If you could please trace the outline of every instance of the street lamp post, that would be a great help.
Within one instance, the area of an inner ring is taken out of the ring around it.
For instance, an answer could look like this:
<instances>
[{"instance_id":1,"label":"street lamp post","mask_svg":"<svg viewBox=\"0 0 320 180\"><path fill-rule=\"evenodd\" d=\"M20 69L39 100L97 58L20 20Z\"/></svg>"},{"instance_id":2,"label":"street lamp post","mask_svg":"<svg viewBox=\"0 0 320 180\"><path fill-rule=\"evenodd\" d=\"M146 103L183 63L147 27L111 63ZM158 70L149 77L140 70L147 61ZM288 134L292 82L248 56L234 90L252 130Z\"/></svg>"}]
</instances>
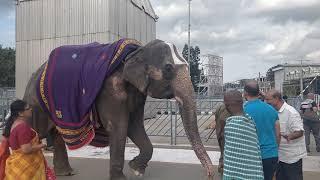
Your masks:
<instances>
[{"instance_id":1,"label":"street lamp post","mask_svg":"<svg viewBox=\"0 0 320 180\"><path fill-rule=\"evenodd\" d=\"M301 58L300 69L300 89L301 97L303 97L303 71L302 64L303 66L303 61Z\"/></svg>"},{"instance_id":2,"label":"street lamp post","mask_svg":"<svg viewBox=\"0 0 320 180\"><path fill-rule=\"evenodd\" d=\"M188 0L188 55L189 71L189 72L191 76L190 67L191 64L190 59L190 37L191 25L190 21L191 13L190 14L191 8L191 0Z\"/></svg>"}]
</instances>

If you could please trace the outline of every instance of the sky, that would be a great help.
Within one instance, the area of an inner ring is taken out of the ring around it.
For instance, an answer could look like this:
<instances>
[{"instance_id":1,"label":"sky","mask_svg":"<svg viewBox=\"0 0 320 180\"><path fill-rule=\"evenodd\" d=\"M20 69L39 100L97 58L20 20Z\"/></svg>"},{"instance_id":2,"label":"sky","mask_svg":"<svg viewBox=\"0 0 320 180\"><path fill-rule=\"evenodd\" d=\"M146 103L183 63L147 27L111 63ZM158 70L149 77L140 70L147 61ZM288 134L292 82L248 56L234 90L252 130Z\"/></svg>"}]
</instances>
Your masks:
<instances>
[{"instance_id":1,"label":"sky","mask_svg":"<svg viewBox=\"0 0 320 180\"><path fill-rule=\"evenodd\" d=\"M229 82L244 78L251 78L258 77L259 71L263 76L269 68L280 63L300 63L296 60L305 59L312 60L320 63L320 0L209 0L191 0L191 46L199 46L202 54L214 54L224 57L224 82ZM182 49L188 38L188 0L150 0L156 13L159 17L157 24L157 38L175 43L179 49Z\"/></svg>"},{"instance_id":2,"label":"sky","mask_svg":"<svg viewBox=\"0 0 320 180\"><path fill-rule=\"evenodd\" d=\"M199 46L202 54L212 54L220 56L224 58L224 82L229 82L244 78L251 78L258 77L259 71L263 76L269 68L278 64L285 63L300 63L296 60L305 59L308 63L315 62L320 62L320 0L207 0L191 0L191 46ZM174 43L181 52L184 45L187 41L188 33L188 0L150 0L155 12L159 17L157 24L157 38ZM15 12L13 0L0 0L0 44L5 47L14 47L15 41Z\"/></svg>"}]
</instances>

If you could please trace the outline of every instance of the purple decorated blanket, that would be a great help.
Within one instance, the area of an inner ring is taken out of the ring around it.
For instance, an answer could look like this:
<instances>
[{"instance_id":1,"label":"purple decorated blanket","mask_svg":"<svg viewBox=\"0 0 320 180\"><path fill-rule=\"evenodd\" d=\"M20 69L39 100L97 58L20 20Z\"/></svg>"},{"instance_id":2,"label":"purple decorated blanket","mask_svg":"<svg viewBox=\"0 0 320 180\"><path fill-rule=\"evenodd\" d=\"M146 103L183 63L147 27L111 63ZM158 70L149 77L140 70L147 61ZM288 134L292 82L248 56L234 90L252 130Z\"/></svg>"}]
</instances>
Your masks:
<instances>
[{"instance_id":1,"label":"purple decorated blanket","mask_svg":"<svg viewBox=\"0 0 320 180\"><path fill-rule=\"evenodd\" d=\"M71 45L58 47L51 52L49 59L38 81L37 92L39 101L43 109L50 114L51 118L56 125L57 129L61 134L69 149L77 149L89 143L96 146L106 146L107 142L103 143L104 137L98 137L107 135L103 128L99 127L97 116L94 116L95 113L94 102L103 84L105 78L108 78L111 74L125 58L126 56L140 47L140 43L131 39L122 39L111 44L105 44L93 43L85 45Z\"/></svg>"}]
</instances>

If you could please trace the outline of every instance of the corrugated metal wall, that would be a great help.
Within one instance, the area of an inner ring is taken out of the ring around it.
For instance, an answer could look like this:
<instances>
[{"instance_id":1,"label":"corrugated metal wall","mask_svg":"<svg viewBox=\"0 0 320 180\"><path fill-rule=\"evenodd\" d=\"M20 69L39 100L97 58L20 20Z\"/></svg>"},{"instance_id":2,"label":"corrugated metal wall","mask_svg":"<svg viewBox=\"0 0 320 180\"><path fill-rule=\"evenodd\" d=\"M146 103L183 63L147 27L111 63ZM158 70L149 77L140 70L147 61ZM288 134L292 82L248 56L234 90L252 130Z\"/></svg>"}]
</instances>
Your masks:
<instances>
[{"instance_id":1,"label":"corrugated metal wall","mask_svg":"<svg viewBox=\"0 0 320 180\"><path fill-rule=\"evenodd\" d=\"M146 43L156 38L156 30L155 15L149 1L145 3L141 1L127 0L43 0L21 1L16 5L16 81L17 97L22 97L24 93L25 87L31 75L40 65L46 61L52 49L61 45L74 44L83 44L96 41L102 43L112 42L123 37L135 38L143 43Z\"/></svg>"}]
</instances>

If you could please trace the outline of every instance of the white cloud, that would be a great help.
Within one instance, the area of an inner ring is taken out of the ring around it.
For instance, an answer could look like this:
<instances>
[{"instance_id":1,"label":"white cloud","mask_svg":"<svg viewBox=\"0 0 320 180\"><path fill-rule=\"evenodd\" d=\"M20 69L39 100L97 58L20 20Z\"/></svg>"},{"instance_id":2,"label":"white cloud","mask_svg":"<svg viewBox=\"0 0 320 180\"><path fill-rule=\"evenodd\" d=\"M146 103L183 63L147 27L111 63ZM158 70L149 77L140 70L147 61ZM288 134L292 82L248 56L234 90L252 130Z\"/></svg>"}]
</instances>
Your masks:
<instances>
[{"instance_id":1,"label":"white cloud","mask_svg":"<svg viewBox=\"0 0 320 180\"><path fill-rule=\"evenodd\" d=\"M263 47L259 52L260 52L260 54L264 55L269 53L275 50L276 48L274 44L270 43L269 43Z\"/></svg>"},{"instance_id":2,"label":"white cloud","mask_svg":"<svg viewBox=\"0 0 320 180\"><path fill-rule=\"evenodd\" d=\"M155 12L157 12L157 15L162 18L173 18L178 17L187 12L186 7L187 9L187 5L184 6L173 3L174 4L170 4L167 6L161 6L155 7Z\"/></svg>"},{"instance_id":3,"label":"white cloud","mask_svg":"<svg viewBox=\"0 0 320 180\"><path fill-rule=\"evenodd\" d=\"M291 9L291 8L304 7L311 6L316 4L320 2L317 0L257 0L253 2L252 7L248 8L252 11L259 11L272 10Z\"/></svg>"},{"instance_id":4,"label":"white cloud","mask_svg":"<svg viewBox=\"0 0 320 180\"><path fill-rule=\"evenodd\" d=\"M316 61L320 62L320 48L319 50L312 52L306 55L306 59L307 58L311 60L318 60Z\"/></svg>"},{"instance_id":5,"label":"white cloud","mask_svg":"<svg viewBox=\"0 0 320 180\"><path fill-rule=\"evenodd\" d=\"M8 14L7 18L10 20L15 20L15 11L13 10Z\"/></svg>"},{"instance_id":6,"label":"white cloud","mask_svg":"<svg viewBox=\"0 0 320 180\"><path fill-rule=\"evenodd\" d=\"M296 59L300 59L319 50L320 38L319 33L320 21L319 0L277 0L242 0L238 1L230 0L192 0L191 21L191 46L199 45L202 54L211 53L224 57L224 81L230 81L242 78L249 78L255 76L260 72L265 73L268 68L282 62L295 62ZM175 43L180 52L187 41L188 19L188 1L184 0L151 0L156 12L159 16L159 20L157 24L157 38Z\"/></svg>"},{"instance_id":7,"label":"white cloud","mask_svg":"<svg viewBox=\"0 0 320 180\"><path fill-rule=\"evenodd\" d=\"M210 38L217 39L233 39L237 37L238 33L232 28L227 31L225 32L211 32L209 35Z\"/></svg>"}]
</instances>

